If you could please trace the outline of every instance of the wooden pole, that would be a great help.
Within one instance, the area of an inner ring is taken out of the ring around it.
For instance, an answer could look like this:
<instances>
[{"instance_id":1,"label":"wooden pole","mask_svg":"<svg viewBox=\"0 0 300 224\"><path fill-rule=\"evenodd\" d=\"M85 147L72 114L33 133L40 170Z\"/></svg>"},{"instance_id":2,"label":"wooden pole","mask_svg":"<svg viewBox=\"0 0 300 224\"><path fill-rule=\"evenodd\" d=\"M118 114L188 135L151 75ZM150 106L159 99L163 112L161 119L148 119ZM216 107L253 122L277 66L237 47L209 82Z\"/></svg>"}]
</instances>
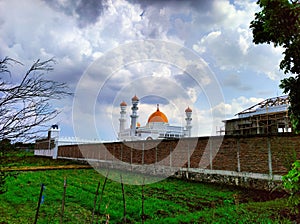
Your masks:
<instances>
[{"instance_id":1,"label":"wooden pole","mask_svg":"<svg viewBox=\"0 0 300 224\"><path fill-rule=\"evenodd\" d=\"M145 219L144 208L144 185L145 177L143 177L142 190L142 224L143 224Z\"/></svg>"},{"instance_id":2,"label":"wooden pole","mask_svg":"<svg viewBox=\"0 0 300 224\"><path fill-rule=\"evenodd\" d=\"M120 179L122 191L123 201L123 222L126 223L126 204L125 195L124 186L122 178L122 174L120 174Z\"/></svg>"},{"instance_id":3,"label":"wooden pole","mask_svg":"<svg viewBox=\"0 0 300 224\"><path fill-rule=\"evenodd\" d=\"M99 213L100 215L100 210L103 196L105 187L108 177L109 172L108 170L103 184L100 196L100 199L98 205L97 210ZM98 215L96 222L97 224L99 220L98 219L99 216Z\"/></svg>"},{"instance_id":4,"label":"wooden pole","mask_svg":"<svg viewBox=\"0 0 300 224\"><path fill-rule=\"evenodd\" d=\"M64 181L64 187L62 199L62 206L61 211L60 224L64 223L63 222L64 210L65 203L65 199L67 184L67 180L65 176Z\"/></svg>"},{"instance_id":5,"label":"wooden pole","mask_svg":"<svg viewBox=\"0 0 300 224\"><path fill-rule=\"evenodd\" d=\"M99 180L95 195L93 208L92 217L91 224L93 223L95 211L96 203L98 198L100 185L100 181Z\"/></svg>"},{"instance_id":6,"label":"wooden pole","mask_svg":"<svg viewBox=\"0 0 300 224\"><path fill-rule=\"evenodd\" d=\"M41 186L39 198L38 202L38 206L37 206L35 218L34 223L35 224L37 223L39 211L42 198L44 188L44 184L42 182Z\"/></svg>"}]
</instances>

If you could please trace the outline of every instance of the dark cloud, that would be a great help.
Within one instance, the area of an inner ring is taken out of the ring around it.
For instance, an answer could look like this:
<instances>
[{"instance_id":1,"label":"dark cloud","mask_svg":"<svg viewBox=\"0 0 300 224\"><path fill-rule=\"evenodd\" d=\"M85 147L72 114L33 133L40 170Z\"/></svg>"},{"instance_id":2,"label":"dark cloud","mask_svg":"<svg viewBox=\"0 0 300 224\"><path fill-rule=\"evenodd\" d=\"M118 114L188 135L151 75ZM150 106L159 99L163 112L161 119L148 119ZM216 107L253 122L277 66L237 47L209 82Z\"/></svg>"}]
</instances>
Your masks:
<instances>
[{"instance_id":1,"label":"dark cloud","mask_svg":"<svg viewBox=\"0 0 300 224\"><path fill-rule=\"evenodd\" d=\"M198 10L205 11L210 9L213 2L212 0L202 0L198 1L192 0L126 0L129 2L135 4L140 4L143 9L147 8L147 6L157 6L158 8L162 8L166 6L170 7L174 6L175 7L181 7L179 6L188 4L192 7Z\"/></svg>"},{"instance_id":2,"label":"dark cloud","mask_svg":"<svg viewBox=\"0 0 300 224\"><path fill-rule=\"evenodd\" d=\"M106 7L106 0L73 0L65 1L62 3L58 0L44 0L45 2L53 8L61 11L67 15L71 16L75 16L79 27L83 27L87 26L96 22L103 12Z\"/></svg>"},{"instance_id":3,"label":"dark cloud","mask_svg":"<svg viewBox=\"0 0 300 224\"><path fill-rule=\"evenodd\" d=\"M119 107L119 105L121 101L125 101L128 105L131 105L131 100L132 96L127 94L126 96L122 95L118 96L119 91L121 91L121 89L118 85L114 86L113 84L109 84L109 85L104 86L99 93L97 100L100 106L101 105L112 105L115 107ZM147 104L151 104L155 105L158 104L163 105L167 105L170 103L169 102L166 98L155 95L148 95L140 98L140 103Z\"/></svg>"},{"instance_id":4,"label":"dark cloud","mask_svg":"<svg viewBox=\"0 0 300 224\"><path fill-rule=\"evenodd\" d=\"M174 75L174 78L178 84L182 86L184 88L194 88L198 86L198 84L195 80L194 78L187 74L176 74L178 75Z\"/></svg>"},{"instance_id":5,"label":"dark cloud","mask_svg":"<svg viewBox=\"0 0 300 224\"><path fill-rule=\"evenodd\" d=\"M195 9L203 11L207 11L211 10L212 6L214 2L214 0L201 0L199 1L191 0L190 1L189 0L191 7L195 8Z\"/></svg>"},{"instance_id":6,"label":"dark cloud","mask_svg":"<svg viewBox=\"0 0 300 224\"><path fill-rule=\"evenodd\" d=\"M150 95L148 96L143 97L139 100L143 103L148 104L158 104L165 105L169 104L169 101L168 100L164 98L159 96Z\"/></svg>"},{"instance_id":7,"label":"dark cloud","mask_svg":"<svg viewBox=\"0 0 300 224\"><path fill-rule=\"evenodd\" d=\"M111 105L118 106L118 105L121 101L122 100L116 101L115 102L118 93L120 92L122 88L122 84L120 83L107 82L100 90L99 93L97 100L100 105ZM114 105L115 104L117 105Z\"/></svg>"},{"instance_id":8,"label":"dark cloud","mask_svg":"<svg viewBox=\"0 0 300 224\"><path fill-rule=\"evenodd\" d=\"M89 24L91 23L95 23L102 12L104 8L103 3L103 1L95 0L88 0L90 1L81 0L77 8L76 9L77 14L80 16L79 23L80 26L84 26Z\"/></svg>"},{"instance_id":9,"label":"dark cloud","mask_svg":"<svg viewBox=\"0 0 300 224\"><path fill-rule=\"evenodd\" d=\"M229 87L233 87L237 89L242 91L246 91L251 90L251 87L243 84L241 80L241 79L240 75L235 74L231 74L227 76L222 80L222 84L225 86Z\"/></svg>"}]
</instances>

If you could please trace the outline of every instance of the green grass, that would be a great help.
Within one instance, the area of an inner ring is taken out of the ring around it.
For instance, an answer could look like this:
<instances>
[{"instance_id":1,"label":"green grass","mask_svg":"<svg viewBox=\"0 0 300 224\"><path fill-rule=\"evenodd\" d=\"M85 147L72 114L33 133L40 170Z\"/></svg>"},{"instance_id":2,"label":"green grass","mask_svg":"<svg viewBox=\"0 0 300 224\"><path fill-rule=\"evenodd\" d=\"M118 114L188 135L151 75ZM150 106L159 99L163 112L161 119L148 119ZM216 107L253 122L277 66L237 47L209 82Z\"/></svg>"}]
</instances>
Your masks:
<instances>
[{"instance_id":1,"label":"green grass","mask_svg":"<svg viewBox=\"0 0 300 224\"><path fill-rule=\"evenodd\" d=\"M280 199L264 202L252 202L250 197L246 203L235 204L234 195L238 195L243 198L244 190L206 184L189 182L170 178L156 183L145 186L145 199L144 203L145 209L146 219L145 223L290 223L288 218L280 217L280 212L287 207L287 199ZM41 184L44 183L46 187L44 191L45 199L44 203L41 205L38 223L59 223L60 218L61 202L63 191L63 185L64 177L67 177L67 185L64 223L90 223L92 214L94 197L98 182L101 182L101 189L105 178L95 171L91 170L60 170L29 172L22 172L15 178L10 176L7 183L8 191L4 194L0 195L0 223L33 223L37 205ZM101 205L100 210L97 214L96 218L103 224L109 214L110 219L110 223L121 223L123 215L123 206L121 184L108 180ZM141 186L125 185L125 192L127 215L128 222L133 223L141 223Z\"/></svg>"},{"instance_id":2,"label":"green grass","mask_svg":"<svg viewBox=\"0 0 300 224\"><path fill-rule=\"evenodd\" d=\"M293 223L298 217L288 205L287 197L272 199L268 198L270 193L235 188L224 186L199 183L170 178L144 186L144 201L145 223L248 223ZM33 223L35 216L41 185L45 184L44 195L45 199L40 208L38 223L59 223L60 220L64 178L67 178L67 185L63 223L91 223L94 198L99 180L101 184L100 193L105 178L93 169L77 169L75 170L56 170L19 172L15 175L7 176L7 192L0 195L0 223ZM123 206L121 184L108 179L99 210L97 209L94 223L104 223L108 218L110 223L122 223L123 217ZM18 166L66 165L76 163L68 160L53 160L49 158L35 157L32 152L11 152L1 159L1 167ZM142 187L138 185L125 185L125 192L127 216L127 223L141 223L142 207ZM116 180L122 173L123 180L131 177L134 181L140 181L142 177L123 173L110 171L109 176ZM95 207L99 209L99 197Z\"/></svg>"},{"instance_id":3,"label":"green grass","mask_svg":"<svg viewBox=\"0 0 300 224\"><path fill-rule=\"evenodd\" d=\"M53 158L47 157L42 157L34 156L34 155L33 151L25 152L27 151L15 151L11 150L6 153L2 156L0 157L0 161L1 167L14 167L35 166L46 166L65 165L76 164L76 161L58 159L56 160L51 159Z\"/></svg>"}]
</instances>

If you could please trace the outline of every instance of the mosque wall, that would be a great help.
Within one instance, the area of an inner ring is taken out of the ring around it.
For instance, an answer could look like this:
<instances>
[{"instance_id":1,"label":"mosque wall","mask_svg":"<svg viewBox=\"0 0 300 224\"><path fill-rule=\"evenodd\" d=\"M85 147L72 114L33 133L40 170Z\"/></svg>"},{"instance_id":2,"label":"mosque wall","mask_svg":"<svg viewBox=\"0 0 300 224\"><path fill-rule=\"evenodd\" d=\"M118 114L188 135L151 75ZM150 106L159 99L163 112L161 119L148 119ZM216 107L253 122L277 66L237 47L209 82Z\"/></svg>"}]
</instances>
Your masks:
<instances>
[{"instance_id":1,"label":"mosque wall","mask_svg":"<svg viewBox=\"0 0 300 224\"><path fill-rule=\"evenodd\" d=\"M219 136L177 139L171 140L161 140L121 142L98 144L59 146L58 153L58 158L84 158L100 160L104 163L108 161L115 163L123 162L131 165L148 164L153 165L153 167L161 167L180 168L188 170L197 170L218 171L230 172L238 175L246 173L256 173L270 177L276 175L283 175L287 173L290 165L295 158L300 159L300 135L296 135L291 133L273 135L231 136Z\"/></svg>"}]
</instances>

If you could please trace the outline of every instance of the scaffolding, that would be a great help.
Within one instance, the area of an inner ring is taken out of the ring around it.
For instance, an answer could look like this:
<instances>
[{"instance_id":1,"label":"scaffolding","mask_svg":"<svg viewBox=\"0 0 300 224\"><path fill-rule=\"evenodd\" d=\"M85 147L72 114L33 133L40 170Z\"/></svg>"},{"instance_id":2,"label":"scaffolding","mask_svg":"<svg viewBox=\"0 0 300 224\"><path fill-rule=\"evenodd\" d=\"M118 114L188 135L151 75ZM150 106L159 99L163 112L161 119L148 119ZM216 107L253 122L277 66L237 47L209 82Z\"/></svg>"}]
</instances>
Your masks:
<instances>
[{"instance_id":1,"label":"scaffolding","mask_svg":"<svg viewBox=\"0 0 300 224\"><path fill-rule=\"evenodd\" d=\"M288 110L289 104L288 96L281 96L267 99L242 111L237 114L238 118L233 119L224 121L225 125L225 135L242 135L265 134L270 134L284 132L292 132L292 128L288 114Z\"/></svg>"}]
</instances>

